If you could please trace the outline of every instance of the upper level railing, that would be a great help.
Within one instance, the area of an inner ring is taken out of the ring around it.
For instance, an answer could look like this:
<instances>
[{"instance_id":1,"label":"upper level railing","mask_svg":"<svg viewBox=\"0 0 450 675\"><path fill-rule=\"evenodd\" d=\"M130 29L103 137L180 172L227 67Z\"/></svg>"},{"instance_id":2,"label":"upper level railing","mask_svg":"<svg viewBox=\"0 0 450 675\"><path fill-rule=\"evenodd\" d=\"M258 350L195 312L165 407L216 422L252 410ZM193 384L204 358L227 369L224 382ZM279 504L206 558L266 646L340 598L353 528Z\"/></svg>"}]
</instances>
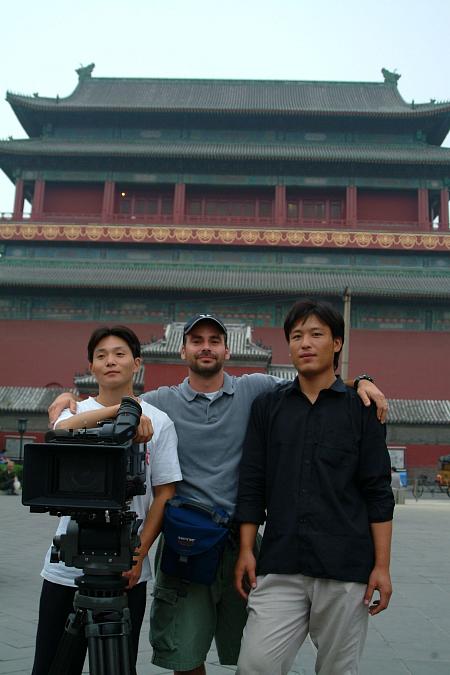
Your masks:
<instances>
[{"instance_id":1,"label":"upper level railing","mask_svg":"<svg viewBox=\"0 0 450 675\"><path fill-rule=\"evenodd\" d=\"M351 223L344 219L324 219L286 218L283 223L276 223L274 217L242 216L227 216L185 215L175 222L173 214L132 215L118 214L111 214L104 221L99 213L44 213L37 217L30 214L23 214L21 218L14 218L12 212L0 212L0 223L23 222L62 224L121 224L125 226L140 226L153 225L178 226L182 225L210 227L237 227L242 228L271 227L311 229L350 229L402 231L427 231L439 229L439 224L430 222L425 225L415 221L361 220Z\"/></svg>"}]
</instances>

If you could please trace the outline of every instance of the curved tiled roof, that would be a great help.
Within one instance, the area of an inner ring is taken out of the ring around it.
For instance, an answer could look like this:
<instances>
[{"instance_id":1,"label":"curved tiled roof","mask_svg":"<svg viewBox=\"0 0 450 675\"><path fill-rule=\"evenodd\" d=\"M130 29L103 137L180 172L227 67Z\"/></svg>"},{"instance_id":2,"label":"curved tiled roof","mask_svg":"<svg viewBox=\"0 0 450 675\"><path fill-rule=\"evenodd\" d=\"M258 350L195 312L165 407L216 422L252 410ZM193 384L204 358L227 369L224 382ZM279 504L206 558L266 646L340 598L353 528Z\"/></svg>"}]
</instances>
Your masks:
<instances>
[{"instance_id":1,"label":"curved tiled roof","mask_svg":"<svg viewBox=\"0 0 450 675\"><path fill-rule=\"evenodd\" d=\"M240 323L226 323L228 338L228 344L233 361L240 360L245 360L260 361L267 363L271 355L271 350L262 347L252 342L251 327ZM144 358L148 360L159 356L172 357L178 359L182 342L184 323L174 322L167 325L165 332L165 336L161 339L151 343L144 344L141 351Z\"/></svg>"},{"instance_id":2,"label":"curved tiled roof","mask_svg":"<svg viewBox=\"0 0 450 675\"><path fill-rule=\"evenodd\" d=\"M439 112L442 108L450 110L450 103L436 104L430 103L417 105L405 102L395 85L383 82L276 81L270 80L167 79L151 78L96 78L86 77L81 80L71 95L62 98L56 97L24 96L8 92L7 99L13 107L23 106L37 111L42 110L57 109L61 111L94 110L112 111L123 110L161 112L183 112L285 114L307 113L324 114L333 113L383 115L410 115Z\"/></svg>"},{"instance_id":3,"label":"curved tiled roof","mask_svg":"<svg viewBox=\"0 0 450 675\"><path fill-rule=\"evenodd\" d=\"M450 425L450 400L425 400L389 399L389 407L388 424L397 425L403 424L412 425ZM0 388L0 413L47 413L48 406L52 403L56 396L66 390L55 388L21 387L4 386ZM288 379L293 378L295 371L290 366L283 365L269 367L268 373ZM171 324L178 327L182 328L183 324Z\"/></svg>"},{"instance_id":4,"label":"curved tiled roof","mask_svg":"<svg viewBox=\"0 0 450 675\"><path fill-rule=\"evenodd\" d=\"M431 424L443 424L450 425L450 400L413 400L389 399L389 407L388 420L390 424L421 424L424 420Z\"/></svg>"},{"instance_id":5,"label":"curved tiled roof","mask_svg":"<svg viewBox=\"0 0 450 675\"><path fill-rule=\"evenodd\" d=\"M112 290L116 289L133 290L139 293L150 291L196 291L210 294L225 291L238 294L271 295L282 293L300 293L342 295L343 289L349 287L353 295L369 297L377 296L423 298L450 298L450 275L443 270L436 272L425 270L383 270L377 271L353 268L334 269L304 268L285 265L280 269L253 266L225 265L141 264L122 264L102 263L90 264L59 262L47 262L32 260L7 263L5 257L0 264L0 287L7 288L59 288Z\"/></svg>"},{"instance_id":6,"label":"curved tiled roof","mask_svg":"<svg viewBox=\"0 0 450 675\"><path fill-rule=\"evenodd\" d=\"M19 413L46 413L50 405L58 395L69 390L62 388L49 388L0 386L0 411L14 412Z\"/></svg>"},{"instance_id":7,"label":"curved tiled roof","mask_svg":"<svg viewBox=\"0 0 450 675\"><path fill-rule=\"evenodd\" d=\"M450 400L424 400L402 399L389 399L388 424L408 424L412 425L419 424L423 424L450 425ZM271 365L268 369L269 374L285 379L293 379L296 375L296 371L291 365Z\"/></svg>"},{"instance_id":8,"label":"curved tiled roof","mask_svg":"<svg viewBox=\"0 0 450 675\"><path fill-rule=\"evenodd\" d=\"M327 162L350 161L354 162L404 164L413 163L450 165L450 148L431 145L424 143L348 143L312 142L296 143L290 142L256 143L240 142L174 141L147 140L143 141L70 141L58 139L24 139L18 140L0 141L0 155L66 157L127 157L160 159L227 160L251 161L258 160L272 161Z\"/></svg>"},{"instance_id":9,"label":"curved tiled roof","mask_svg":"<svg viewBox=\"0 0 450 675\"><path fill-rule=\"evenodd\" d=\"M76 374L74 377L74 384L81 393L89 393L92 391L98 391L98 387L97 382L90 372L87 372L83 374ZM144 389L144 382L145 368L141 365L138 371L133 375L133 388L136 393L142 393Z\"/></svg>"}]
</instances>

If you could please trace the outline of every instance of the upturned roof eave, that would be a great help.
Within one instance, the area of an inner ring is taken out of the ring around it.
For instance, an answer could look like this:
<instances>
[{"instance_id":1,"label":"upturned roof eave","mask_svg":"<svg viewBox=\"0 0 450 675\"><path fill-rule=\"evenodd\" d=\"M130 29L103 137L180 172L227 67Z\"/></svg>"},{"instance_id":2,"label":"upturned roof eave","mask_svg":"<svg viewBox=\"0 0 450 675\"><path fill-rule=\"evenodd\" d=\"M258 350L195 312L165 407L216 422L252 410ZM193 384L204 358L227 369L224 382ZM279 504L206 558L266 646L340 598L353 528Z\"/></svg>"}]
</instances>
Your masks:
<instances>
[{"instance_id":1,"label":"upturned roof eave","mask_svg":"<svg viewBox=\"0 0 450 675\"><path fill-rule=\"evenodd\" d=\"M333 117L363 117L416 118L438 116L450 114L450 101L433 104L422 104L415 106L405 103L405 109L401 110L383 109L366 110L354 108L331 109L311 108L289 108L273 107L269 109L265 108L245 106L198 107L190 106L125 105L111 104L75 104L68 99L39 98L16 95L7 93L7 99L16 114L18 110L23 109L37 113L45 111L50 112L83 114L88 113L102 113L171 114L245 115L268 116L290 116L313 117L318 116Z\"/></svg>"},{"instance_id":2,"label":"upturned roof eave","mask_svg":"<svg viewBox=\"0 0 450 675\"><path fill-rule=\"evenodd\" d=\"M105 142L102 148L99 144L94 148L88 144L63 141L53 147L44 141L31 139L15 140L0 141L0 155L47 158L58 157L82 158L125 157L140 159L148 157L156 159L208 161L212 159L218 161L266 161L336 163L349 162L359 164L415 165L420 164L450 166L450 148L426 145L417 148L405 147L388 147L384 149L359 145L335 146L329 144L305 146L297 146L298 154L295 154L296 146L292 144L286 144L286 148L272 144L236 144L235 149L229 144L211 143L209 148L206 143L190 144L198 147L194 149L188 147L171 149L168 143L166 148L161 144L157 147L147 146L140 142L124 144L120 147L113 147ZM404 154L415 150L417 155ZM248 151L244 152L245 145L249 146ZM433 152L432 156L427 156L427 152Z\"/></svg>"}]
</instances>

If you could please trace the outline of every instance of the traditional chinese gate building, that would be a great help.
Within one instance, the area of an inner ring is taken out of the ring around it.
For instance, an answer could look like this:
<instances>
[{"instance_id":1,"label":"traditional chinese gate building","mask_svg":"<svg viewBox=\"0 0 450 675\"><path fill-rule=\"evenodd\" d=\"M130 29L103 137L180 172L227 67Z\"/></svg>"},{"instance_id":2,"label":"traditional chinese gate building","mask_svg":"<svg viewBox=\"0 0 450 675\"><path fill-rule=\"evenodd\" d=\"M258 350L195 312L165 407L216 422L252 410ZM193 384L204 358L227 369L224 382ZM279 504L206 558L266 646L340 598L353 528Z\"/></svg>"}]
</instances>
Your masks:
<instances>
[{"instance_id":1,"label":"traditional chinese gate building","mask_svg":"<svg viewBox=\"0 0 450 675\"><path fill-rule=\"evenodd\" d=\"M229 323L252 327L251 343L271 353L271 365L285 365L289 360L280 325L291 302L305 295L328 299L341 309L345 289L351 297L350 373L371 372L391 398L425 400L449 398L450 364L450 239L449 222L450 148L441 147L450 127L450 103L407 103L398 92L398 76L384 70L381 82L320 82L93 78L93 66L78 69L79 83L66 98L7 94L7 99L28 137L0 142L0 166L15 184L14 208L0 220L0 319L3 386L72 386L74 373L85 370L85 344L92 329L100 324L124 322L135 329L144 343L154 344L164 336L165 328L199 311L215 311ZM180 379L174 361L145 364L145 387ZM266 371L270 359L247 367ZM31 214L25 214L24 203L31 203Z\"/></svg>"}]
</instances>

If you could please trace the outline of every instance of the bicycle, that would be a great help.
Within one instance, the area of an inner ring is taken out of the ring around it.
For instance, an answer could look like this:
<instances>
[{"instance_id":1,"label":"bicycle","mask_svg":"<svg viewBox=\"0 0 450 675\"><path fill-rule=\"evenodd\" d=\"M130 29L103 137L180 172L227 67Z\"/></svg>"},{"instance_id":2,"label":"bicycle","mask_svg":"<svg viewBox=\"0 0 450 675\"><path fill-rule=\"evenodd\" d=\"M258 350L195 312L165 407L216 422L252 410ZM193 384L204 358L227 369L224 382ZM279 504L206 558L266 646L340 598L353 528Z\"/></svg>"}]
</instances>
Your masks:
<instances>
[{"instance_id":1,"label":"bicycle","mask_svg":"<svg viewBox=\"0 0 450 675\"><path fill-rule=\"evenodd\" d=\"M412 493L417 502L421 498L426 490L433 496L435 492L437 493L446 494L450 499L450 485L441 482L436 480L430 480L425 474L421 474L415 481L412 489Z\"/></svg>"}]
</instances>

